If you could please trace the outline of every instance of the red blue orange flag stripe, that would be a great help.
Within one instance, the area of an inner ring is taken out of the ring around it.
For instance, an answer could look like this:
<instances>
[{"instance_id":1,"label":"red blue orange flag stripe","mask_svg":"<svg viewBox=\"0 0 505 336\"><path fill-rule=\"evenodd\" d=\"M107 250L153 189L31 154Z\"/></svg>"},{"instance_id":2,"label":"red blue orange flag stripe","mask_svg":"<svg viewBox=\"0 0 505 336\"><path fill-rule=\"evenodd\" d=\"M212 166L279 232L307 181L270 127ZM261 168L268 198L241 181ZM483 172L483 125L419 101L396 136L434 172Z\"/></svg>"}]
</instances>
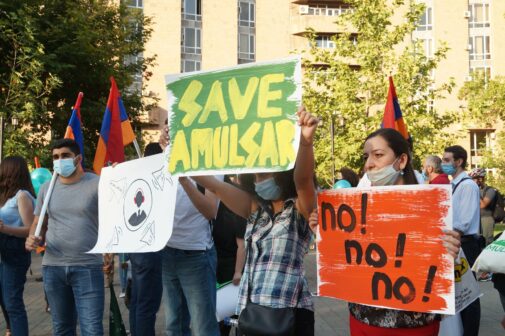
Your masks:
<instances>
[{"instance_id":1,"label":"red blue orange flag stripe","mask_svg":"<svg viewBox=\"0 0 505 336\"><path fill-rule=\"evenodd\" d=\"M393 79L390 75L389 80L389 85L388 96L384 112L383 121L381 127L384 128L392 128L400 132L405 139L411 138L408 132L407 127L404 121L396 93L395 87L393 81Z\"/></svg>"},{"instance_id":2,"label":"red blue orange flag stripe","mask_svg":"<svg viewBox=\"0 0 505 336\"><path fill-rule=\"evenodd\" d=\"M75 140L79 147L83 158L84 163L84 151L82 127L80 108L83 96L83 92L79 92L75 105L73 107L71 116L65 133L64 138L71 139Z\"/></svg>"},{"instance_id":3,"label":"red blue orange flag stripe","mask_svg":"<svg viewBox=\"0 0 505 336\"><path fill-rule=\"evenodd\" d=\"M124 162L124 147L135 140L135 136L129 120L114 78L110 76L111 87L109 96L103 119L99 138L94 160L93 167L94 171L99 175L103 166L110 162Z\"/></svg>"}]
</instances>

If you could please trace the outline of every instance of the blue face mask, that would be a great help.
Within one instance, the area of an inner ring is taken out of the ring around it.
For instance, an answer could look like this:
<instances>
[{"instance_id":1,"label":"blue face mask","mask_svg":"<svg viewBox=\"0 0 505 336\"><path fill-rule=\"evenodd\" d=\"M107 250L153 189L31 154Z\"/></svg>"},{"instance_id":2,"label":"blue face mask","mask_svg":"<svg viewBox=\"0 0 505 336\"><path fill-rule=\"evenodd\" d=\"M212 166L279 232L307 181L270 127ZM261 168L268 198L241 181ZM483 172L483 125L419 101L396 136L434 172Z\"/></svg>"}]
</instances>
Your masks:
<instances>
[{"instance_id":1,"label":"blue face mask","mask_svg":"<svg viewBox=\"0 0 505 336\"><path fill-rule=\"evenodd\" d=\"M423 181L427 181L429 178L424 170L421 174Z\"/></svg>"},{"instance_id":2,"label":"blue face mask","mask_svg":"<svg viewBox=\"0 0 505 336\"><path fill-rule=\"evenodd\" d=\"M273 177L272 177L258 183L255 183L255 190L256 192L262 199L267 200L277 200L280 198L281 194L281 188L278 186Z\"/></svg>"},{"instance_id":3,"label":"blue face mask","mask_svg":"<svg viewBox=\"0 0 505 336\"><path fill-rule=\"evenodd\" d=\"M456 171L456 169L452 164L448 163L443 163L442 165L442 169L443 173L447 174L448 175L453 175Z\"/></svg>"},{"instance_id":4,"label":"blue face mask","mask_svg":"<svg viewBox=\"0 0 505 336\"><path fill-rule=\"evenodd\" d=\"M74 158L67 158L69 159L64 159L54 160L53 163L53 168L55 172L64 177L68 177L73 174L76 169L76 167L74 164Z\"/></svg>"}]
</instances>

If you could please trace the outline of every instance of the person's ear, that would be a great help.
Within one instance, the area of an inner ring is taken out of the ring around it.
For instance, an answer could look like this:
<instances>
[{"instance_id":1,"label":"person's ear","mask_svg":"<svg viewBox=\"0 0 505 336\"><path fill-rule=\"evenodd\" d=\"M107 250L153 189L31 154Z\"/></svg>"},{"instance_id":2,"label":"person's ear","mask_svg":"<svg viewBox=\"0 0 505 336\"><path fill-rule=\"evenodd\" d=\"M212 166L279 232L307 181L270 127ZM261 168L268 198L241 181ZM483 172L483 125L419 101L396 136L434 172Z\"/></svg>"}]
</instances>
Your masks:
<instances>
[{"instance_id":1,"label":"person's ear","mask_svg":"<svg viewBox=\"0 0 505 336\"><path fill-rule=\"evenodd\" d=\"M75 166L77 166L81 164L82 160L82 154L80 154L76 156L74 160Z\"/></svg>"},{"instance_id":2,"label":"person's ear","mask_svg":"<svg viewBox=\"0 0 505 336\"><path fill-rule=\"evenodd\" d=\"M400 155L399 160L399 166L400 170L404 170L407 164L408 160L408 155L404 153Z\"/></svg>"}]
</instances>

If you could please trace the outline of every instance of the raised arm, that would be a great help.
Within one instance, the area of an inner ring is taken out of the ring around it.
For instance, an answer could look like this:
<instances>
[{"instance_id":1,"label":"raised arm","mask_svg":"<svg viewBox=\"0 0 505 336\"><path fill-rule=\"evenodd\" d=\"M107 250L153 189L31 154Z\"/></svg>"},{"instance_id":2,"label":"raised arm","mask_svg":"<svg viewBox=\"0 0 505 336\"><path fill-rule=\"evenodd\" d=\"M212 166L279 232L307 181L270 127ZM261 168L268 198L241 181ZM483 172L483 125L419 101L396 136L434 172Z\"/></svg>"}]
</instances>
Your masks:
<instances>
[{"instance_id":1,"label":"raised arm","mask_svg":"<svg viewBox=\"0 0 505 336\"><path fill-rule=\"evenodd\" d=\"M202 186L214 193L232 212L244 218L248 218L251 212L253 197L248 193L226 182L220 181L212 176L195 176L191 178Z\"/></svg>"},{"instance_id":2,"label":"raised arm","mask_svg":"<svg viewBox=\"0 0 505 336\"><path fill-rule=\"evenodd\" d=\"M312 212L316 205L316 187L314 183L314 162L313 139L319 121L302 106L297 113L299 118L298 122L301 127L301 131L300 144L294 170L294 180L298 196L297 203L297 210L308 220L311 212Z\"/></svg>"},{"instance_id":3,"label":"raised arm","mask_svg":"<svg viewBox=\"0 0 505 336\"><path fill-rule=\"evenodd\" d=\"M215 219L218 209L218 200L214 193L210 192L207 188L205 191L205 194L199 191L197 187L191 180L186 177L180 177L179 182L182 186L193 204L204 217L208 220Z\"/></svg>"}]
</instances>

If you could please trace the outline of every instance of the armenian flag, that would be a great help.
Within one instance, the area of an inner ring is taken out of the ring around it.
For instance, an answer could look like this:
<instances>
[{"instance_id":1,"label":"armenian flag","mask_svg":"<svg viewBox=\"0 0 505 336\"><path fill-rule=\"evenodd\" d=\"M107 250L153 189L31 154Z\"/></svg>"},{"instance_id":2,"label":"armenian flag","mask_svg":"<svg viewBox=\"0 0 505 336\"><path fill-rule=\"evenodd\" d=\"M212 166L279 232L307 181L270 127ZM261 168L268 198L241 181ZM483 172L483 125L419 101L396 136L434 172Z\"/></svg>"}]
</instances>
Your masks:
<instances>
[{"instance_id":1,"label":"armenian flag","mask_svg":"<svg viewBox=\"0 0 505 336\"><path fill-rule=\"evenodd\" d=\"M80 149L83 158L82 162L84 162L84 148L83 143L82 124L81 120L80 107L83 95L83 93L79 92L75 105L73 107L71 116L65 133L64 138L69 139L73 139L78 145Z\"/></svg>"},{"instance_id":2,"label":"armenian flag","mask_svg":"<svg viewBox=\"0 0 505 336\"><path fill-rule=\"evenodd\" d=\"M111 87L109 96L102 123L100 134L93 164L93 168L96 173L100 174L102 167L108 163L120 162L124 162L124 147L135 140L135 136L129 120L114 78L110 76Z\"/></svg>"},{"instance_id":3,"label":"armenian flag","mask_svg":"<svg viewBox=\"0 0 505 336\"><path fill-rule=\"evenodd\" d=\"M389 85L388 96L384 112L383 121L381 127L384 128L392 128L396 130L402 134L404 138L408 140L410 136L408 132L407 127L404 121L396 93L395 87L393 81L393 79L390 75L389 80Z\"/></svg>"}]
</instances>

